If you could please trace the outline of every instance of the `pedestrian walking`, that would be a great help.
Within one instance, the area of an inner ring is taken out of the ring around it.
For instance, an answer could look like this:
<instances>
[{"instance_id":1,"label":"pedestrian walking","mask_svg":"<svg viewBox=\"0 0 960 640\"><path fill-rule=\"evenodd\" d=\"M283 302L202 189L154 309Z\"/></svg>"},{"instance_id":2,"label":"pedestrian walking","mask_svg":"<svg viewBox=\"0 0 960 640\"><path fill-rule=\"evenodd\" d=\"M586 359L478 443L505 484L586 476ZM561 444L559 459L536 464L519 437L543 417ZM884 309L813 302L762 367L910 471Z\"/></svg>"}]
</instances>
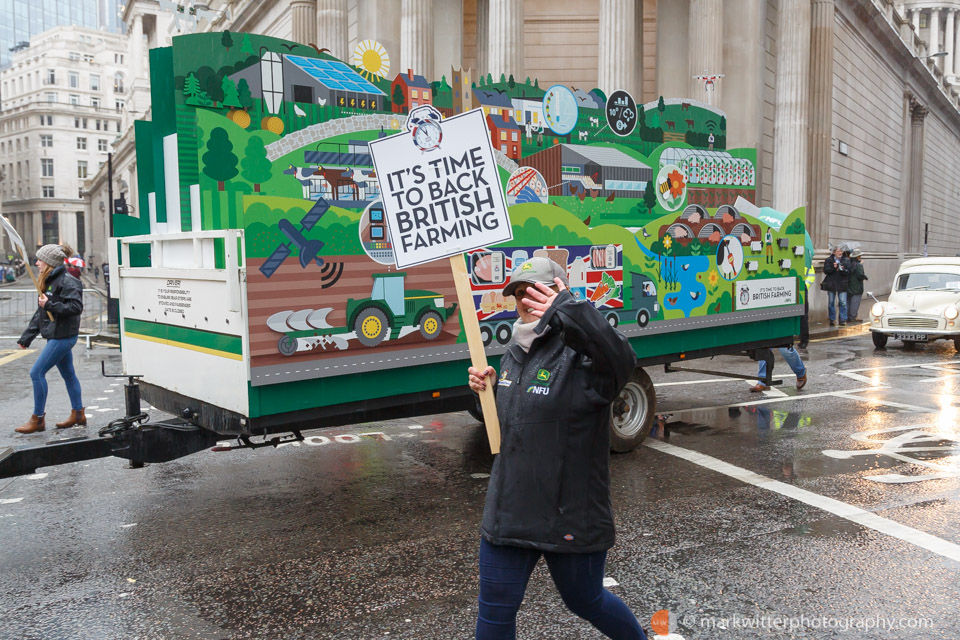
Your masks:
<instances>
[{"instance_id":1,"label":"pedestrian walking","mask_svg":"<svg viewBox=\"0 0 960 640\"><path fill-rule=\"evenodd\" d=\"M27 349L38 334L47 340L45 347L31 369L30 374L34 395L34 411L28 422L14 430L20 433L29 434L45 430L45 407L48 387L45 374L56 365L65 382L71 404L71 415L66 421L56 424L58 429L87 424L82 401L80 383L73 366L72 349L77 342L83 303L81 282L66 272L65 254L61 246L49 243L37 250L38 285L38 307L18 342L21 348Z\"/></svg>"},{"instance_id":2,"label":"pedestrian walking","mask_svg":"<svg viewBox=\"0 0 960 640\"><path fill-rule=\"evenodd\" d=\"M75 278L80 279L81 277L81 272L79 268L71 259L74 255L74 252L71 246L62 242L59 246L62 248L66 256L64 262L67 272Z\"/></svg>"},{"instance_id":3,"label":"pedestrian walking","mask_svg":"<svg viewBox=\"0 0 960 640\"><path fill-rule=\"evenodd\" d=\"M476 392L495 382L497 411L501 422L502 447L492 467L482 522L479 555L479 609L476 630L476 640L513 639L516 633L516 618L531 573L542 555L566 606L609 638L645 640L646 636L634 615L622 600L605 589L602 585L607 552L614 544L614 528L609 487L609 431L610 405L631 377L636 360L628 341L588 302L576 300L569 291L565 268L545 257L534 257L514 269L502 295L516 297L519 318L506 353L502 356L499 380L492 366L482 372L468 368L469 387Z\"/></svg>"},{"instance_id":4,"label":"pedestrian walking","mask_svg":"<svg viewBox=\"0 0 960 640\"><path fill-rule=\"evenodd\" d=\"M848 320L851 322L859 322L858 313L859 308L864 291L864 287L863 282L867 280L862 262L862 250L856 249L851 252L851 268L847 291L848 295Z\"/></svg>"},{"instance_id":5,"label":"pedestrian walking","mask_svg":"<svg viewBox=\"0 0 960 640\"><path fill-rule=\"evenodd\" d=\"M828 313L830 326L835 326L838 320L841 327L847 323L847 292L849 276L851 268L849 259L844 257L842 248L838 246L834 249L833 254L826 259L823 267L824 277L820 288L828 293Z\"/></svg>"},{"instance_id":6,"label":"pedestrian walking","mask_svg":"<svg viewBox=\"0 0 960 640\"><path fill-rule=\"evenodd\" d=\"M100 269L99 266L94 266L93 272L94 271L95 282L99 282L100 273Z\"/></svg>"},{"instance_id":7,"label":"pedestrian walking","mask_svg":"<svg viewBox=\"0 0 960 640\"><path fill-rule=\"evenodd\" d=\"M792 344L788 347L781 347L778 349L781 355L788 364L796 377L796 386L797 390L801 390L807 382L806 368L799 354ZM767 366L766 361L762 359L758 361L758 379L757 384L750 388L750 392L760 392L769 390L771 388L765 382L767 378ZM773 373L773 365L771 364L770 376L772 377Z\"/></svg>"}]
</instances>

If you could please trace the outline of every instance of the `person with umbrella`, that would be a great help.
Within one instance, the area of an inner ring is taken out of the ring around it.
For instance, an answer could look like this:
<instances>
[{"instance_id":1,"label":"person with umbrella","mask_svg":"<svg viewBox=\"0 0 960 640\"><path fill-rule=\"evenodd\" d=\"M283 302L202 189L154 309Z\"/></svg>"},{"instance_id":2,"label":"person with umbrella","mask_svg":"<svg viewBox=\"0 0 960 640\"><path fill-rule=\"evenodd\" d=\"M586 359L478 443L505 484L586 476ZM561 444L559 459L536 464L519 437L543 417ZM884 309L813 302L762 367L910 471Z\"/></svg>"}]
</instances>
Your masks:
<instances>
[{"instance_id":1,"label":"person with umbrella","mask_svg":"<svg viewBox=\"0 0 960 640\"><path fill-rule=\"evenodd\" d=\"M864 290L863 282L867 280L862 262L862 251L858 248L852 250L850 255L851 261L851 270L849 279L847 292L848 296L848 320L851 322L859 322L858 313L860 304Z\"/></svg>"},{"instance_id":2,"label":"person with umbrella","mask_svg":"<svg viewBox=\"0 0 960 640\"><path fill-rule=\"evenodd\" d=\"M823 271L825 275L820 288L828 293L828 307L829 325L834 327L839 319L839 326L845 326L847 321L847 294L849 277L851 270L851 264L848 258L843 257L844 249L840 244L833 248L833 252L824 262Z\"/></svg>"}]
</instances>

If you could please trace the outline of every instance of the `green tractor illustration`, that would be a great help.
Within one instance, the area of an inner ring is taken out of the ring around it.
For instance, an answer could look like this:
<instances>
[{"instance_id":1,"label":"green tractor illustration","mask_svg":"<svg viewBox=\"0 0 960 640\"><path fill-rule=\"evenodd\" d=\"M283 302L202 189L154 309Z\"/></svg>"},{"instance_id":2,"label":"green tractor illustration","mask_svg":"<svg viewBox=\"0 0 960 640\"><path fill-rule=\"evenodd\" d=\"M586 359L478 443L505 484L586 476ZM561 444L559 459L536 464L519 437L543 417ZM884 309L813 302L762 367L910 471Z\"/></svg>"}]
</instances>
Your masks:
<instances>
[{"instance_id":1,"label":"green tractor illustration","mask_svg":"<svg viewBox=\"0 0 960 640\"><path fill-rule=\"evenodd\" d=\"M359 342L366 347L374 347L384 340L388 330L398 333L398 337L403 337L405 331L418 327L421 335L425 340L435 340L441 333L443 323L457 310L457 302L445 307L443 294L424 290L404 290L405 272L373 274L374 283L371 297L364 299L347 299L347 327L352 327Z\"/></svg>"}]
</instances>

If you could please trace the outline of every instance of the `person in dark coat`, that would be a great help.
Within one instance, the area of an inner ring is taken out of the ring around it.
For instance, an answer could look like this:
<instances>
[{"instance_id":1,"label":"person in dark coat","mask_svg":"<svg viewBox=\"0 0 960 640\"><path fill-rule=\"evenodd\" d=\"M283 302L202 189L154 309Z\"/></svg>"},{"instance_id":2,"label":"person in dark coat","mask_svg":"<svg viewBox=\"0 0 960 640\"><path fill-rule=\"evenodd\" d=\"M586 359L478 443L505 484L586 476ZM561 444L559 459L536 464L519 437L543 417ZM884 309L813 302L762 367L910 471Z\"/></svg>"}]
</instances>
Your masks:
<instances>
[{"instance_id":1,"label":"person in dark coat","mask_svg":"<svg viewBox=\"0 0 960 640\"><path fill-rule=\"evenodd\" d=\"M45 406L47 394L46 373L55 365L65 381L72 408L70 416L66 421L56 424L57 428L67 428L86 424L80 384L73 366L72 349L78 339L83 303L81 282L65 271L65 253L60 245L48 244L38 249L36 266L40 270L38 277L39 286L38 307L17 343L23 349L27 349L38 334L48 341L45 346L30 372L34 395L34 412L28 422L14 430L20 433L29 434L45 430Z\"/></svg>"},{"instance_id":2,"label":"person in dark coat","mask_svg":"<svg viewBox=\"0 0 960 640\"><path fill-rule=\"evenodd\" d=\"M867 280L862 262L862 253L859 249L855 249L851 254L851 270L848 282L848 320L851 322L859 322L858 314L859 308L864 290L863 282Z\"/></svg>"},{"instance_id":3,"label":"person in dark coat","mask_svg":"<svg viewBox=\"0 0 960 640\"><path fill-rule=\"evenodd\" d=\"M645 633L627 606L602 586L607 551L613 546L615 537L609 487L610 407L633 373L637 358L625 337L612 327L588 301L577 300L567 289L566 269L544 257L533 257L515 268L502 295L516 297L519 319L514 328L513 339L502 359L499 379L491 366L482 372L468 368L469 387L477 392L495 383L497 412L500 420L502 445L492 467L482 522L479 561L480 588L476 639L483 640L516 638L516 617L531 573L542 555L566 606L610 638L646 640Z\"/></svg>"},{"instance_id":4,"label":"person in dark coat","mask_svg":"<svg viewBox=\"0 0 960 640\"><path fill-rule=\"evenodd\" d=\"M825 260L823 269L824 279L821 284L821 289L828 292L828 313L830 326L835 326L838 316L840 326L846 325L847 319L847 295L849 275L851 271L851 264L849 259L844 257L842 247L836 247L832 255ZM835 308L835 303L839 308Z\"/></svg>"}]
</instances>

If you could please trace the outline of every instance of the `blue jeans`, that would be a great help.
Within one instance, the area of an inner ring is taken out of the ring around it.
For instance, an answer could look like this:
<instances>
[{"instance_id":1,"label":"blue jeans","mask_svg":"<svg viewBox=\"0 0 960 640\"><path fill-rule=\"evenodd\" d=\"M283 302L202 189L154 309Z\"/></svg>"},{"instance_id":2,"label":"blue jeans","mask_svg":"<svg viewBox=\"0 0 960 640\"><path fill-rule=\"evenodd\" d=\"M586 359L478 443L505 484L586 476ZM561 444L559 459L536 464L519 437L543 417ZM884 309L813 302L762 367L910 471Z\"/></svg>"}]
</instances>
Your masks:
<instances>
[{"instance_id":1,"label":"blue jeans","mask_svg":"<svg viewBox=\"0 0 960 640\"><path fill-rule=\"evenodd\" d=\"M646 640L646 636L634 615L622 600L605 589L602 585L606 558L606 551L582 554L543 552L537 550L491 544L482 538L479 553L479 572L480 576L479 609L476 631L476 640L513 640L516 636L516 616L521 604L529 578L541 555L545 558L551 575L566 606L575 614L589 622L607 637L622 640Z\"/></svg>"},{"instance_id":2,"label":"blue jeans","mask_svg":"<svg viewBox=\"0 0 960 640\"><path fill-rule=\"evenodd\" d=\"M43 416L45 412L45 406L48 389L46 378L46 374L52 367L56 366L65 381L72 409L79 410L83 408L80 383L74 369L72 355L72 349L79 337L75 336L71 338L47 340L47 344L34 364L30 371L34 394L34 415Z\"/></svg>"},{"instance_id":3,"label":"blue jeans","mask_svg":"<svg viewBox=\"0 0 960 640\"><path fill-rule=\"evenodd\" d=\"M780 347L779 351L781 355L786 361L795 375L799 377L805 376L806 368L798 352L792 347ZM765 361L761 360L758 363L758 382L763 385L766 377L767 369Z\"/></svg>"},{"instance_id":4,"label":"blue jeans","mask_svg":"<svg viewBox=\"0 0 960 640\"><path fill-rule=\"evenodd\" d=\"M835 301L838 302L839 310L839 316L840 322L847 322L847 291L840 292L828 291L828 309L829 321L832 323L836 322L837 316L837 311L835 308Z\"/></svg>"}]
</instances>

